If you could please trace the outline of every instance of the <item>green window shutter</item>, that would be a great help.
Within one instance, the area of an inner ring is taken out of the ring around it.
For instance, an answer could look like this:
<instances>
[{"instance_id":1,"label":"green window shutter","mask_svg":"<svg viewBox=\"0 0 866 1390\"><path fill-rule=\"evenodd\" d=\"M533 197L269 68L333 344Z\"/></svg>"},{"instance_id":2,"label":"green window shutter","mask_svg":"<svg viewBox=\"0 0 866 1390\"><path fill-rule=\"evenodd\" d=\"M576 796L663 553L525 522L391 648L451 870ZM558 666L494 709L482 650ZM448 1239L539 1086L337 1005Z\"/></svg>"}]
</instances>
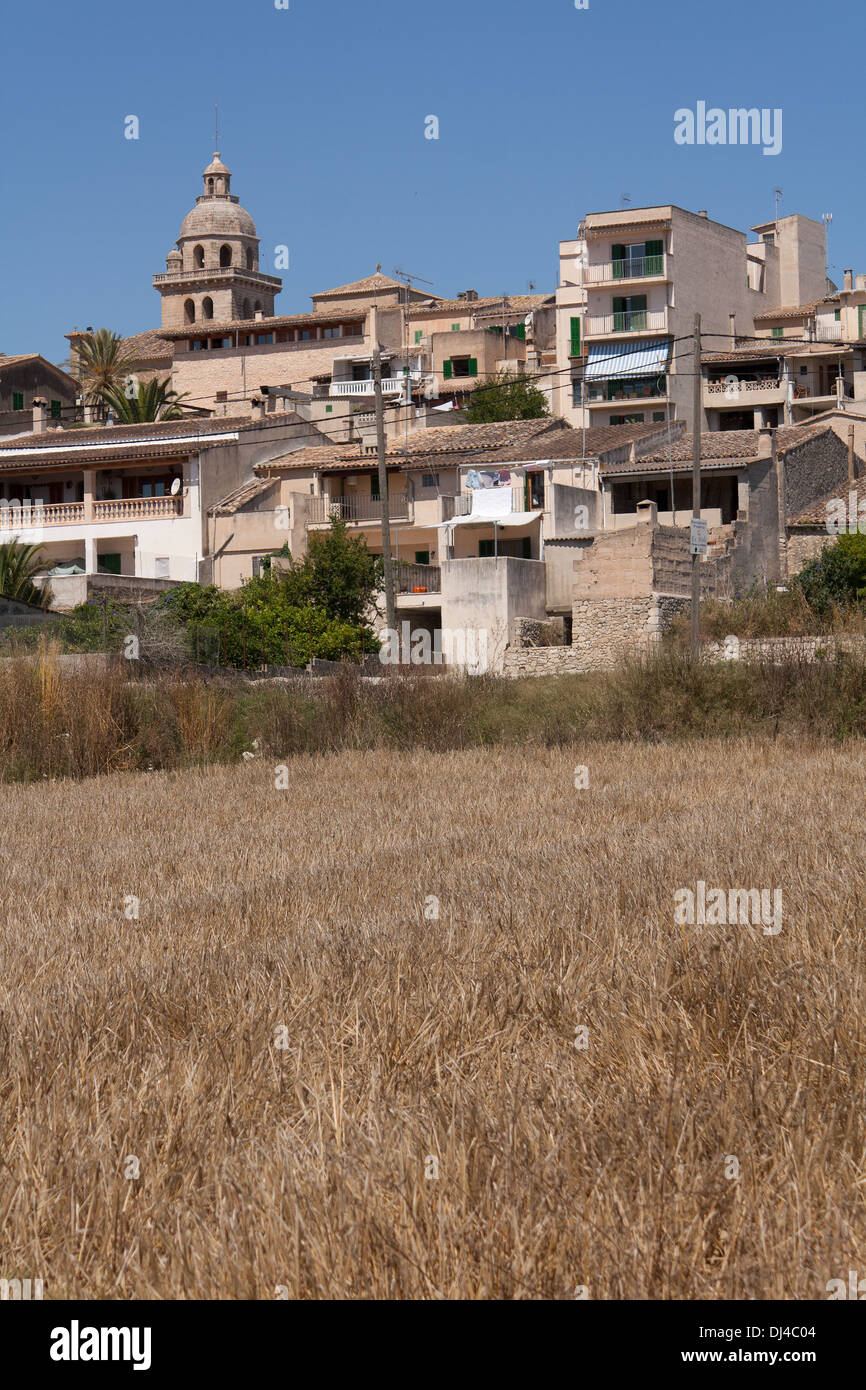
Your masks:
<instances>
[{"instance_id":1,"label":"green window shutter","mask_svg":"<svg viewBox=\"0 0 866 1390\"><path fill-rule=\"evenodd\" d=\"M429 550L423 550L421 551L415 551L415 564L426 565L430 563L430 554Z\"/></svg>"},{"instance_id":2,"label":"green window shutter","mask_svg":"<svg viewBox=\"0 0 866 1390\"><path fill-rule=\"evenodd\" d=\"M664 244L662 240L654 240L645 242L645 273L649 275L660 274L663 268L663 254Z\"/></svg>"},{"instance_id":3,"label":"green window shutter","mask_svg":"<svg viewBox=\"0 0 866 1390\"><path fill-rule=\"evenodd\" d=\"M13 410L24 410L24 397L23 393L13 392Z\"/></svg>"},{"instance_id":4,"label":"green window shutter","mask_svg":"<svg viewBox=\"0 0 866 1390\"><path fill-rule=\"evenodd\" d=\"M468 376L477 377L478 373L477 359L469 358L468 365Z\"/></svg>"},{"instance_id":5,"label":"green window shutter","mask_svg":"<svg viewBox=\"0 0 866 1390\"><path fill-rule=\"evenodd\" d=\"M782 327L772 327L772 338L782 338L784 331Z\"/></svg>"},{"instance_id":6,"label":"green window shutter","mask_svg":"<svg viewBox=\"0 0 866 1390\"><path fill-rule=\"evenodd\" d=\"M460 323L451 323L451 332L460 332Z\"/></svg>"},{"instance_id":7,"label":"green window shutter","mask_svg":"<svg viewBox=\"0 0 866 1390\"><path fill-rule=\"evenodd\" d=\"M647 295L635 295L630 298L628 307L633 311L646 311L647 305Z\"/></svg>"},{"instance_id":8,"label":"green window shutter","mask_svg":"<svg viewBox=\"0 0 866 1390\"><path fill-rule=\"evenodd\" d=\"M613 244L611 252L613 265L613 278L618 279L623 277L624 272L625 248L624 244Z\"/></svg>"},{"instance_id":9,"label":"green window shutter","mask_svg":"<svg viewBox=\"0 0 866 1390\"><path fill-rule=\"evenodd\" d=\"M580 356L581 326L581 322L579 317L572 317L570 321L571 346L570 353L571 356Z\"/></svg>"},{"instance_id":10,"label":"green window shutter","mask_svg":"<svg viewBox=\"0 0 866 1390\"><path fill-rule=\"evenodd\" d=\"M62 404L60 400L50 400L50 412L52 420L60 420L62 415Z\"/></svg>"},{"instance_id":11,"label":"green window shutter","mask_svg":"<svg viewBox=\"0 0 866 1390\"><path fill-rule=\"evenodd\" d=\"M443 362L443 375L446 380L452 378L453 370L452 362L450 359Z\"/></svg>"},{"instance_id":12,"label":"green window shutter","mask_svg":"<svg viewBox=\"0 0 866 1390\"><path fill-rule=\"evenodd\" d=\"M416 345L420 343L423 337L423 330L416 330L414 334L414 342Z\"/></svg>"},{"instance_id":13,"label":"green window shutter","mask_svg":"<svg viewBox=\"0 0 866 1390\"><path fill-rule=\"evenodd\" d=\"M841 313L840 309L836 309L834 313L834 318L835 322L840 322L841 317Z\"/></svg>"},{"instance_id":14,"label":"green window shutter","mask_svg":"<svg viewBox=\"0 0 866 1390\"><path fill-rule=\"evenodd\" d=\"M518 339L525 341L526 335L526 327L525 323L516 324L515 335Z\"/></svg>"},{"instance_id":15,"label":"green window shutter","mask_svg":"<svg viewBox=\"0 0 866 1390\"><path fill-rule=\"evenodd\" d=\"M380 486L378 473L371 474L371 499L376 500L380 500Z\"/></svg>"},{"instance_id":16,"label":"green window shutter","mask_svg":"<svg viewBox=\"0 0 866 1390\"><path fill-rule=\"evenodd\" d=\"M625 312L626 308L626 299L623 297L615 296L613 299L613 311L615 314Z\"/></svg>"}]
</instances>

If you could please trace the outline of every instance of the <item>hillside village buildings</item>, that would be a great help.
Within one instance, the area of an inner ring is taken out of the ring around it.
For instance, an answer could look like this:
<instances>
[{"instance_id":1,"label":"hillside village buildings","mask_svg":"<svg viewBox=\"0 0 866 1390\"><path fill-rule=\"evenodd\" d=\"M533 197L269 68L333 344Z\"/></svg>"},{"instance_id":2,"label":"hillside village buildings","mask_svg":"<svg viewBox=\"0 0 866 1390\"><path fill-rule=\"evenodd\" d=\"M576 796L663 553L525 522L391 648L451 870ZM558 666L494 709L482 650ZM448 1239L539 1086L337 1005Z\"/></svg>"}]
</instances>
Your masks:
<instances>
[{"instance_id":1,"label":"hillside village buildings","mask_svg":"<svg viewBox=\"0 0 866 1390\"><path fill-rule=\"evenodd\" d=\"M380 272L316 293L305 313L279 314L280 278L262 269L256 225L231 190L231 173L217 153L203 173L203 187L153 285L161 301L161 324L126 340L134 378L168 378L195 413L182 420L134 426L98 425L75 399L75 379L35 355L0 359L1 540L15 533L40 542L58 601L71 603L102 585L148 596L185 579L234 588L260 571L284 545L297 557L336 515L375 552L381 548L381 511L374 422L373 355L381 352L391 535L402 615L425 628L484 623L498 632L501 665L527 622L555 621L575 645L605 604L620 627L654 630L664 608L634 586L680 582L689 519L695 312L701 313L702 512L710 523L712 590L787 576L791 555L812 545L815 513L829 493L861 477L866 440L866 278L847 271L841 290L826 280L824 225L797 214L754 226L755 238L672 204L586 215L574 239L560 243L560 283L553 293L442 298ZM502 371L528 374L546 395L553 415L541 420L469 427L460 413L476 387ZM82 333L69 333L73 367ZM636 570L629 557L636 544L643 557ZM583 585L579 620L575 584Z\"/></svg>"}]
</instances>

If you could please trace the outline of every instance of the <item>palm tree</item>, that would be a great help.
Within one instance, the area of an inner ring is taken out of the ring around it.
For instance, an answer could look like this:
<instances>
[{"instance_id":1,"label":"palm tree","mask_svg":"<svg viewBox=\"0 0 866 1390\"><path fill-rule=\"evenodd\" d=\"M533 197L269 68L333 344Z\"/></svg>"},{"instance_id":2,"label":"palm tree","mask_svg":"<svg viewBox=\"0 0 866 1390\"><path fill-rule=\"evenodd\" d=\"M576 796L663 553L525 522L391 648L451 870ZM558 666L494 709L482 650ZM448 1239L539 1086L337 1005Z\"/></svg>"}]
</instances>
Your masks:
<instances>
[{"instance_id":1,"label":"palm tree","mask_svg":"<svg viewBox=\"0 0 866 1390\"><path fill-rule=\"evenodd\" d=\"M91 404L102 400L104 391L108 389L121 389L129 374L132 358L121 336L105 328L83 334L78 340L75 357L71 363L71 369L79 382L85 401Z\"/></svg>"},{"instance_id":2,"label":"palm tree","mask_svg":"<svg viewBox=\"0 0 866 1390\"><path fill-rule=\"evenodd\" d=\"M50 603L52 597L50 587L46 581L40 586L34 582L34 577L46 567L38 545L26 544L13 540L0 544L0 596L39 606Z\"/></svg>"},{"instance_id":3,"label":"palm tree","mask_svg":"<svg viewBox=\"0 0 866 1390\"><path fill-rule=\"evenodd\" d=\"M144 383L131 379L129 386L125 388L114 386L102 388L99 398L110 407L117 422L131 424L181 418L184 413L181 406L185 396L179 396L171 387L170 377L160 381L156 377ZM138 387L134 394L129 394L133 387Z\"/></svg>"}]
</instances>

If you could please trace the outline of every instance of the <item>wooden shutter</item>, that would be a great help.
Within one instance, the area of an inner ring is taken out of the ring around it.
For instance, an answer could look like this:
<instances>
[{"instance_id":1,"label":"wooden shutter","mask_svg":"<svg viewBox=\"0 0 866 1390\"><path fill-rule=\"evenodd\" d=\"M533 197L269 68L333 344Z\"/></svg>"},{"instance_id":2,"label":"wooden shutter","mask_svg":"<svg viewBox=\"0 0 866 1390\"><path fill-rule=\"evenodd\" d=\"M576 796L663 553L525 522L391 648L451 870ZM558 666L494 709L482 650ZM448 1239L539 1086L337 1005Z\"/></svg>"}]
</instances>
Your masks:
<instances>
[{"instance_id":1,"label":"wooden shutter","mask_svg":"<svg viewBox=\"0 0 866 1390\"><path fill-rule=\"evenodd\" d=\"M623 278L624 271L623 262L625 259L625 244L613 244L611 252L613 265L613 278L618 279Z\"/></svg>"},{"instance_id":2,"label":"wooden shutter","mask_svg":"<svg viewBox=\"0 0 866 1390\"><path fill-rule=\"evenodd\" d=\"M473 377L477 377L478 371L477 359L469 358L468 365L468 374Z\"/></svg>"},{"instance_id":3,"label":"wooden shutter","mask_svg":"<svg viewBox=\"0 0 866 1390\"><path fill-rule=\"evenodd\" d=\"M450 359L443 362L443 375L446 380L452 378L453 370L452 362Z\"/></svg>"},{"instance_id":4,"label":"wooden shutter","mask_svg":"<svg viewBox=\"0 0 866 1390\"><path fill-rule=\"evenodd\" d=\"M570 321L571 345L570 356L580 356L581 322L579 317L572 317Z\"/></svg>"}]
</instances>

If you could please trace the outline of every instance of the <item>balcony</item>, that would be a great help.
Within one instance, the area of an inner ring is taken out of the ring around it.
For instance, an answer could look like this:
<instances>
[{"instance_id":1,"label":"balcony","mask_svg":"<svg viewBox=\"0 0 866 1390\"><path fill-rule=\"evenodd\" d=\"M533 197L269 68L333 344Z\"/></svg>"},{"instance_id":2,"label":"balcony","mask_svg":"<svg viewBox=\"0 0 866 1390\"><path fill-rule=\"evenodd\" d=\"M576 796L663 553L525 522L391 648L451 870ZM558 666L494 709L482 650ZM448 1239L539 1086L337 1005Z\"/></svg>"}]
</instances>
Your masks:
<instances>
[{"instance_id":1,"label":"balcony","mask_svg":"<svg viewBox=\"0 0 866 1390\"><path fill-rule=\"evenodd\" d=\"M263 273L256 269L248 269L244 266L238 265L228 267L210 266L155 274L152 281L155 286L165 282L186 279L226 281L239 276L256 283L281 288L283 283L280 278Z\"/></svg>"},{"instance_id":2,"label":"balcony","mask_svg":"<svg viewBox=\"0 0 866 1390\"><path fill-rule=\"evenodd\" d=\"M777 377L772 375L753 379L737 378L733 371L730 375L736 379L732 382L726 378L707 381L705 385L705 391L708 396L720 395L725 396L728 392L727 399L736 399L735 391L741 395L781 391L784 395L784 388Z\"/></svg>"},{"instance_id":3,"label":"balcony","mask_svg":"<svg viewBox=\"0 0 866 1390\"><path fill-rule=\"evenodd\" d=\"M828 342L842 342L844 337L843 330L843 326L841 322L824 323L819 322L816 326L816 340Z\"/></svg>"},{"instance_id":4,"label":"balcony","mask_svg":"<svg viewBox=\"0 0 866 1390\"><path fill-rule=\"evenodd\" d=\"M441 589L441 570L439 566L400 562L394 564L396 592L400 594L427 593L439 593Z\"/></svg>"},{"instance_id":5,"label":"balcony","mask_svg":"<svg viewBox=\"0 0 866 1390\"><path fill-rule=\"evenodd\" d=\"M440 524L460 516L469 516L472 510L473 490L458 495L442 494L439 499L440 507ZM522 487L511 489L512 498L511 507L511 512L521 512L525 510L525 493Z\"/></svg>"},{"instance_id":6,"label":"balcony","mask_svg":"<svg viewBox=\"0 0 866 1390\"><path fill-rule=\"evenodd\" d=\"M329 524L336 518L351 523L381 522L382 516L381 500L364 493L358 496L322 497L310 497L308 501L309 509L308 524L315 525ZM410 502L406 493L389 493L389 520L394 521L410 521Z\"/></svg>"},{"instance_id":7,"label":"balcony","mask_svg":"<svg viewBox=\"0 0 866 1390\"><path fill-rule=\"evenodd\" d=\"M95 501L93 505L93 522L107 521L148 520L183 516L183 498L169 496L163 496Z\"/></svg>"},{"instance_id":8,"label":"balcony","mask_svg":"<svg viewBox=\"0 0 866 1390\"><path fill-rule=\"evenodd\" d=\"M375 384L372 378L363 380L331 381L329 392L330 396L346 397L353 396L373 396L375 389ZM402 393L405 383L405 377L395 378L382 378L382 388L383 394L390 395Z\"/></svg>"},{"instance_id":9,"label":"balcony","mask_svg":"<svg viewBox=\"0 0 866 1390\"><path fill-rule=\"evenodd\" d=\"M625 280L657 277L666 278L665 258L662 254L645 257L635 257L588 265L585 269L585 284L606 284Z\"/></svg>"},{"instance_id":10,"label":"balcony","mask_svg":"<svg viewBox=\"0 0 866 1390\"><path fill-rule=\"evenodd\" d=\"M665 310L644 310L620 311L608 315L590 316L587 321L587 334L593 336L605 336L626 333L663 332L667 330Z\"/></svg>"},{"instance_id":11,"label":"balcony","mask_svg":"<svg viewBox=\"0 0 866 1390\"><path fill-rule=\"evenodd\" d=\"M0 531L28 529L85 524L88 520L85 509L85 502L64 503L36 503L0 508ZM96 523L113 521L150 520L183 516L183 501L181 497L164 496L160 497L120 499L94 502L89 520Z\"/></svg>"},{"instance_id":12,"label":"balcony","mask_svg":"<svg viewBox=\"0 0 866 1390\"><path fill-rule=\"evenodd\" d=\"M630 384L623 383L613 388L608 384L598 385L591 383L586 383L586 404L590 406L604 405L614 402L645 402L655 400L665 401L667 397L664 376L649 382Z\"/></svg>"}]
</instances>

